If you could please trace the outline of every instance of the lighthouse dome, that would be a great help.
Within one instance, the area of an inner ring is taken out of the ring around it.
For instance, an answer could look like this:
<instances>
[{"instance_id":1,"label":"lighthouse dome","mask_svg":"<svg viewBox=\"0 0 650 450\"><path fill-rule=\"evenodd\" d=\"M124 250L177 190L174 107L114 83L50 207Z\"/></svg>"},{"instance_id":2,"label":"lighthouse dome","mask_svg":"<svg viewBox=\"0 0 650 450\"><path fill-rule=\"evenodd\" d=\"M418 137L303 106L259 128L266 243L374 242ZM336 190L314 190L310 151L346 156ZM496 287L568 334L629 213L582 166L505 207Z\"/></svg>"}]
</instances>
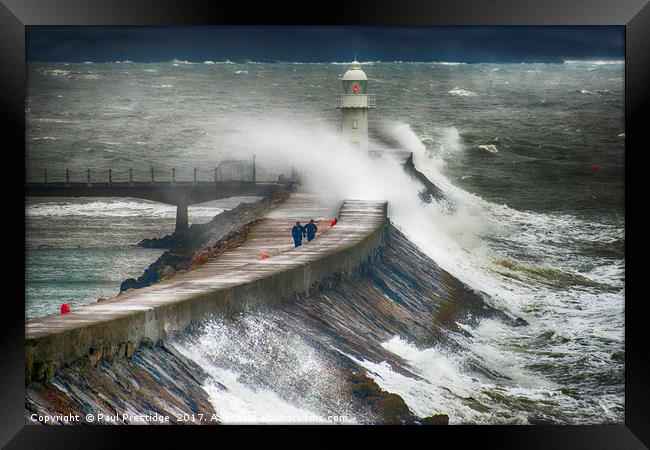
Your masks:
<instances>
[{"instance_id":1,"label":"lighthouse dome","mask_svg":"<svg viewBox=\"0 0 650 450\"><path fill-rule=\"evenodd\" d=\"M361 68L361 64L356 60L351 63L350 69L343 75L343 80L350 81L363 81L367 80L366 74Z\"/></svg>"}]
</instances>

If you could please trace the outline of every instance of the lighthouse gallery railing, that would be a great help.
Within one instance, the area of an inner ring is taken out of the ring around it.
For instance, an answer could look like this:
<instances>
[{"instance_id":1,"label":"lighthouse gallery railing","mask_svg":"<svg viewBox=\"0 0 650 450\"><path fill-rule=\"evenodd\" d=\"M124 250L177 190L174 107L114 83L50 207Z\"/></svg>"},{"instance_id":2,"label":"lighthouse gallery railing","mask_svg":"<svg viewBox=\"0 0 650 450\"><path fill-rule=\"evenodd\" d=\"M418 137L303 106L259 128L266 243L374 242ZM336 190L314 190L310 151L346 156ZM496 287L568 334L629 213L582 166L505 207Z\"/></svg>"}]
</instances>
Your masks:
<instances>
[{"instance_id":1,"label":"lighthouse gallery railing","mask_svg":"<svg viewBox=\"0 0 650 450\"><path fill-rule=\"evenodd\" d=\"M375 94L340 94L336 99L336 108L341 108L345 107L352 108L375 108L376 103L375 100Z\"/></svg>"}]
</instances>

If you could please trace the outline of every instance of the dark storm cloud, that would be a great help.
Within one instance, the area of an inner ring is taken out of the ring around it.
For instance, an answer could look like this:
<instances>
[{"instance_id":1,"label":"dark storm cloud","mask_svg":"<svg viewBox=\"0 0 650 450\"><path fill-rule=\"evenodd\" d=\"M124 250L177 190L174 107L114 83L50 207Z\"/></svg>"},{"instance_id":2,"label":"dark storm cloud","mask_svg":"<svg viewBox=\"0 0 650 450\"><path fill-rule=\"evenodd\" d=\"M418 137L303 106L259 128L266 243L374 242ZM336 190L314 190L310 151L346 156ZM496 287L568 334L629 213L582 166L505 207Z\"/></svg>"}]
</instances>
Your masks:
<instances>
[{"instance_id":1,"label":"dark storm cloud","mask_svg":"<svg viewBox=\"0 0 650 450\"><path fill-rule=\"evenodd\" d=\"M406 61L517 62L560 62L564 59L624 59L624 27L177 27L47 27L29 26L27 32L27 59L35 61L111 61L127 59L140 62L167 61L174 58L198 61L209 60L302 61L306 62L329 61L348 61L356 51L359 60Z\"/></svg>"}]
</instances>

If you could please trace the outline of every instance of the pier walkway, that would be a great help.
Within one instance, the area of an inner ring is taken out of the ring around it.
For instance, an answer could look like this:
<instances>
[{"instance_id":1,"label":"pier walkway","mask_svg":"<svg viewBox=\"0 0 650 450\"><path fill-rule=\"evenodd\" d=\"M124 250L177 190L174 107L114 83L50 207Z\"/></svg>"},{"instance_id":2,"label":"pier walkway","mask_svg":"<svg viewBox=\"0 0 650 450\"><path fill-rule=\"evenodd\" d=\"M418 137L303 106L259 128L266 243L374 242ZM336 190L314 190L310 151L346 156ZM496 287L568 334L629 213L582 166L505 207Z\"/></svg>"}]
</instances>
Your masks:
<instances>
[{"instance_id":1,"label":"pier walkway","mask_svg":"<svg viewBox=\"0 0 650 450\"><path fill-rule=\"evenodd\" d=\"M333 278L350 276L377 257L382 246L387 204L383 202L349 200L341 202L325 202L305 193L296 192L252 229L242 245L206 262L197 268L177 275L149 287L130 291L107 301L80 307L64 315L54 314L26 321L26 379L40 380L51 376L61 365L85 357L92 363L116 355L127 355L143 342L156 342L201 321L211 315L230 315L256 305L278 305L299 295L308 295L309 291ZM305 223L313 217L319 228L316 239L295 249L289 231L297 219ZM339 217L339 224L330 228L330 220ZM259 259L262 252L269 254L269 258Z\"/></svg>"}]
</instances>

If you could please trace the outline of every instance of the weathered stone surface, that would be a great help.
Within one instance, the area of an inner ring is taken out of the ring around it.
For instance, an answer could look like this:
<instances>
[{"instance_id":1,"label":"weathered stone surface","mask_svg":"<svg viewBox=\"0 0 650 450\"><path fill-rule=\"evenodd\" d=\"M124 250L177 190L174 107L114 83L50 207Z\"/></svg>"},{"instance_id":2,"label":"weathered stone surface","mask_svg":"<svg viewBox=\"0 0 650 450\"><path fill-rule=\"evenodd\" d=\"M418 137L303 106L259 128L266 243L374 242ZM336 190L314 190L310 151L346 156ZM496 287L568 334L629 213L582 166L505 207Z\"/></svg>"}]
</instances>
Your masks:
<instances>
[{"instance_id":1,"label":"weathered stone surface","mask_svg":"<svg viewBox=\"0 0 650 450\"><path fill-rule=\"evenodd\" d=\"M386 424L414 424L418 419L410 410L404 401L399 395L382 390L374 380L359 372L352 372L347 375L346 381L349 385L352 396L358 400L362 401L377 418L379 423Z\"/></svg>"},{"instance_id":2,"label":"weathered stone surface","mask_svg":"<svg viewBox=\"0 0 650 450\"><path fill-rule=\"evenodd\" d=\"M88 354L88 358L91 366L95 367L102 358L103 354L103 349L104 349L103 345L96 345L92 347L91 347Z\"/></svg>"},{"instance_id":3,"label":"weathered stone surface","mask_svg":"<svg viewBox=\"0 0 650 450\"><path fill-rule=\"evenodd\" d=\"M187 231L173 233L160 239L145 239L137 245L146 248L168 248L169 250L164 253L153 263L137 279L131 278L123 281L120 286L120 292L150 286L161 280L170 278L177 272L186 271L192 268L196 255L206 249L214 257L231 248L235 247L243 242L250 227L256 224L261 216L284 201L291 191L293 185L287 185L270 196L253 203L243 203L232 209L217 215L209 222L204 224L192 224Z\"/></svg>"},{"instance_id":4,"label":"weathered stone surface","mask_svg":"<svg viewBox=\"0 0 650 450\"><path fill-rule=\"evenodd\" d=\"M32 375L32 379L36 381L41 381L45 380L46 376L46 362L40 361L36 361L33 365Z\"/></svg>"},{"instance_id":5,"label":"weathered stone surface","mask_svg":"<svg viewBox=\"0 0 650 450\"><path fill-rule=\"evenodd\" d=\"M206 375L196 364L188 360L171 348L164 347L140 348L131 360L116 358L110 362L102 360L94 370L85 370L81 361L59 370L53 378L28 385L25 392L25 421L29 424L35 424L29 417L33 413L49 416L79 414L82 423L86 423L85 417L87 413L117 415L116 420L103 423L124 424L134 423L120 416L125 413L148 415L156 414L169 416L171 424L219 424L210 420L215 412L208 398L208 394L201 386ZM203 414L205 421L200 421L198 414ZM188 414L179 418L178 413ZM66 422L72 425L79 422ZM164 366L164 373L159 372Z\"/></svg>"},{"instance_id":6,"label":"weathered stone surface","mask_svg":"<svg viewBox=\"0 0 650 450\"><path fill-rule=\"evenodd\" d=\"M449 419L448 415L444 414L437 414L432 416L431 416L420 419L420 423L424 425L449 425Z\"/></svg>"},{"instance_id":7,"label":"weathered stone surface","mask_svg":"<svg viewBox=\"0 0 650 450\"><path fill-rule=\"evenodd\" d=\"M404 170L414 179L418 181L422 184L423 188L419 195L421 200L427 203L431 203L432 200L439 200L444 198L443 192L424 175L424 174L417 170L413 162L413 156L412 155L404 162Z\"/></svg>"},{"instance_id":8,"label":"weathered stone surface","mask_svg":"<svg viewBox=\"0 0 650 450\"><path fill-rule=\"evenodd\" d=\"M137 246L144 248L152 248L167 249L171 248L175 241L173 235L167 235L161 238L145 238L138 242Z\"/></svg>"},{"instance_id":9,"label":"weathered stone surface","mask_svg":"<svg viewBox=\"0 0 650 450\"><path fill-rule=\"evenodd\" d=\"M117 352L117 347L114 343L110 342L106 342L104 343L103 352L103 358L106 359L111 359Z\"/></svg>"},{"instance_id":10,"label":"weathered stone surface","mask_svg":"<svg viewBox=\"0 0 650 450\"><path fill-rule=\"evenodd\" d=\"M57 368L58 368L58 364L54 362L47 362L45 365L45 379L48 380L52 378L56 372Z\"/></svg>"},{"instance_id":11,"label":"weathered stone surface","mask_svg":"<svg viewBox=\"0 0 650 450\"><path fill-rule=\"evenodd\" d=\"M516 319L513 324L513 326L519 327L522 326L528 326L529 324L525 319L521 318L516 318Z\"/></svg>"},{"instance_id":12,"label":"weathered stone surface","mask_svg":"<svg viewBox=\"0 0 650 450\"><path fill-rule=\"evenodd\" d=\"M138 281L134 278L129 278L125 280L120 284L120 292L124 292L131 289L135 289L139 287L139 285Z\"/></svg>"},{"instance_id":13,"label":"weathered stone surface","mask_svg":"<svg viewBox=\"0 0 650 450\"><path fill-rule=\"evenodd\" d=\"M25 351L25 383L29 382L33 378L34 362L34 347L31 342L26 342Z\"/></svg>"},{"instance_id":14,"label":"weathered stone surface","mask_svg":"<svg viewBox=\"0 0 650 450\"><path fill-rule=\"evenodd\" d=\"M625 352L623 351L619 351L617 352L616 352L611 355L611 359L618 362L623 363L625 362Z\"/></svg>"},{"instance_id":15,"label":"weathered stone surface","mask_svg":"<svg viewBox=\"0 0 650 450\"><path fill-rule=\"evenodd\" d=\"M173 267L165 265L162 269L160 273L160 279L166 279L171 277L176 274L176 270Z\"/></svg>"}]
</instances>

